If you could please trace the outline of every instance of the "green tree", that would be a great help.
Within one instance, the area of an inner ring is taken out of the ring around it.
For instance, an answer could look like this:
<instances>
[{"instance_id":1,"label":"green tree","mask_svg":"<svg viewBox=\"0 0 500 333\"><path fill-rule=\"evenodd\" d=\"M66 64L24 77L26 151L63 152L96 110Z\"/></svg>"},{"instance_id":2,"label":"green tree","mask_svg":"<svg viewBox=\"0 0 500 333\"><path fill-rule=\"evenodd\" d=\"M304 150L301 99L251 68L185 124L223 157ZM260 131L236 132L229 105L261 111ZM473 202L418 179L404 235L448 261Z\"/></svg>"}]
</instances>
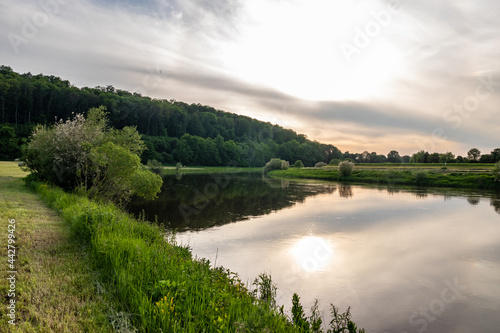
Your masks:
<instances>
[{"instance_id":1,"label":"green tree","mask_svg":"<svg viewBox=\"0 0 500 333\"><path fill-rule=\"evenodd\" d=\"M341 177L345 177L350 176L354 168L354 163L353 163L349 161L343 161L339 163L338 169Z\"/></svg>"},{"instance_id":2,"label":"green tree","mask_svg":"<svg viewBox=\"0 0 500 333\"><path fill-rule=\"evenodd\" d=\"M301 160L297 160L294 164L293 167L298 168L303 168L304 166L304 165Z\"/></svg>"},{"instance_id":3,"label":"green tree","mask_svg":"<svg viewBox=\"0 0 500 333\"><path fill-rule=\"evenodd\" d=\"M152 173L141 165L139 156L145 147L138 133L132 128L125 128L120 131L107 128L107 115L104 107L90 109L86 118L81 114L77 114L72 120L60 121L51 128L40 126L34 131L32 139L28 144L24 152L24 159L27 169L49 182L69 190L77 189L92 197L122 203L128 200L134 194L150 199L154 198L160 190L162 183L161 177Z\"/></svg>"},{"instance_id":4,"label":"green tree","mask_svg":"<svg viewBox=\"0 0 500 333\"><path fill-rule=\"evenodd\" d=\"M476 148L473 148L469 150L467 154L467 157L469 161L479 161L481 154L480 150Z\"/></svg>"},{"instance_id":5,"label":"green tree","mask_svg":"<svg viewBox=\"0 0 500 333\"><path fill-rule=\"evenodd\" d=\"M401 163L402 161L402 159L398 151L392 150L387 155L387 161L390 163Z\"/></svg>"},{"instance_id":6,"label":"green tree","mask_svg":"<svg viewBox=\"0 0 500 333\"><path fill-rule=\"evenodd\" d=\"M0 159L11 159L16 158L16 154L19 152L18 146L17 139L14 128L8 125L2 125L0 128Z\"/></svg>"}]
</instances>

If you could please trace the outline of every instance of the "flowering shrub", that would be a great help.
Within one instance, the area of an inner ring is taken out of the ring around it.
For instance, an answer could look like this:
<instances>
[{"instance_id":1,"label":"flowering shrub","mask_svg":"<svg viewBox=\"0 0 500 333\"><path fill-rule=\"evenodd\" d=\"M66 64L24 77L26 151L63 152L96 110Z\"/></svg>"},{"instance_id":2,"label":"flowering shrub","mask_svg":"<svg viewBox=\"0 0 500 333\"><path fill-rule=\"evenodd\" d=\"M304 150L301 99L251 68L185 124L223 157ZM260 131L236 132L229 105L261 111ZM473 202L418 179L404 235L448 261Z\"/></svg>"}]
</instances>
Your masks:
<instances>
[{"instance_id":1,"label":"flowering shrub","mask_svg":"<svg viewBox=\"0 0 500 333\"><path fill-rule=\"evenodd\" d=\"M126 127L122 130L115 130L108 128L105 107L96 108L90 109L86 118L81 114L76 114L73 119L64 121L60 120L51 128L40 126L36 128L30 141L24 151L24 159L27 169L33 173L37 173L40 178L69 190L78 189L90 196L117 202L126 201L133 193L152 199L159 192L162 182L161 177L150 172L142 167L139 157L145 147L136 128Z\"/></svg>"}]
</instances>

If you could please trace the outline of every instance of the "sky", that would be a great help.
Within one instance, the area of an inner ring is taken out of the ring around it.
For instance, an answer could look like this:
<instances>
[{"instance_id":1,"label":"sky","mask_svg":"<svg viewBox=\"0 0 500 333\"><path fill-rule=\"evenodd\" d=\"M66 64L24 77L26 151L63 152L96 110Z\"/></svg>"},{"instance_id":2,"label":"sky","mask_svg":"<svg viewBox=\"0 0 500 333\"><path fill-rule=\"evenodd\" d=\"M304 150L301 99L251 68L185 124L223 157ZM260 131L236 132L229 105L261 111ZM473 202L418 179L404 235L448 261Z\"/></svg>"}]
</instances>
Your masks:
<instances>
[{"instance_id":1,"label":"sky","mask_svg":"<svg viewBox=\"0 0 500 333\"><path fill-rule=\"evenodd\" d=\"M465 157L470 148L477 147L485 154L500 146L500 66L500 2L495 0L368 0L145 0L141 1L123 0L26 0L20 1L0 0L0 64L11 66L15 72L60 76L78 87L112 86L156 98L204 104L223 110L271 122L307 135L309 139L335 145L342 151L387 153L395 149L403 155L423 150L431 152L451 152Z\"/></svg>"}]
</instances>

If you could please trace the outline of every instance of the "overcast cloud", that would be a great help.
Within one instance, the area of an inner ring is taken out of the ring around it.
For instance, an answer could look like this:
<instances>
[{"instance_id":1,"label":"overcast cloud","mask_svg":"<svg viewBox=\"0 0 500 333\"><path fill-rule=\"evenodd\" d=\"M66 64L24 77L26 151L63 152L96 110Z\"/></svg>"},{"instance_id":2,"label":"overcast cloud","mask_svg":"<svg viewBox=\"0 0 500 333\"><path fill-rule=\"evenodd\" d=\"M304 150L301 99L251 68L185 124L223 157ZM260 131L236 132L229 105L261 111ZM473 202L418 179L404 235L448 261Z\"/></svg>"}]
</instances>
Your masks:
<instances>
[{"instance_id":1,"label":"overcast cloud","mask_svg":"<svg viewBox=\"0 0 500 333\"><path fill-rule=\"evenodd\" d=\"M473 1L394 0L390 1L258 0L247 1L223 0L68 1L64 0L14 1L0 0L0 63L11 67L16 71L59 76L80 87L109 85L159 98L206 104L224 110L279 124L305 134L311 139L336 145L343 151L360 152L366 150L386 154L393 149L407 155L421 149L465 155L468 149L475 147L486 153L499 146L500 58L500 2L491 0Z\"/></svg>"}]
</instances>

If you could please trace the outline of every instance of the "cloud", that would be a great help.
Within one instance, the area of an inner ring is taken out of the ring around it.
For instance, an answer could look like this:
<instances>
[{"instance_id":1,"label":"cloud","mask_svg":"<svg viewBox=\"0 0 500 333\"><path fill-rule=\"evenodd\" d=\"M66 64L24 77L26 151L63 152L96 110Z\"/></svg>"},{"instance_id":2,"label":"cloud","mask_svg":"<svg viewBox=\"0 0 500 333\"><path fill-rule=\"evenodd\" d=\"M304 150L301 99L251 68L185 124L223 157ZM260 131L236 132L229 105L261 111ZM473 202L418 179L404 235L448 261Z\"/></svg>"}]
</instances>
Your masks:
<instances>
[{"instance_id":1,"label":"cloud","mask_svg":"<svg viewBox=\"0 0 500 333\"><path fill-rule=\"evenodd\" d=\"M349 64L338 47L344 42L352 43L357 29L365 29L368 23L375 20L373 12L387 10L389 2L377 1L337 4L324 0L309 2L299 0L261 1L221 0L209 1L153 0L135 1L127 0L101 1L32 0L0 4L0 29L6 33L0 41L0 60L17 71L57 75L79 86L113 85L117 88L135 91L157 98L174 99L203 104L273 122L306 134L312 139L334 144L343 150L385 152L393 149L409 154L424 146L440 151L451 150L460 155L474 145L486 152L498 146L496 135L500 129L497 119L500 87L498 61L500 54L500 23L496 17L500 4L492 0L471 1L400 1L401 6L379 33L371 36L369 45L360 49ZM453 106L463 104L474 95L482 77L490 74L493 78L493 91L471 112L459 114ZM25 39L14 47L9 39L13 33ZM437 140L432 134L441 129L442 137ZM26 36L30 23L37 30Z\"/></svg>"}]
</instances>

